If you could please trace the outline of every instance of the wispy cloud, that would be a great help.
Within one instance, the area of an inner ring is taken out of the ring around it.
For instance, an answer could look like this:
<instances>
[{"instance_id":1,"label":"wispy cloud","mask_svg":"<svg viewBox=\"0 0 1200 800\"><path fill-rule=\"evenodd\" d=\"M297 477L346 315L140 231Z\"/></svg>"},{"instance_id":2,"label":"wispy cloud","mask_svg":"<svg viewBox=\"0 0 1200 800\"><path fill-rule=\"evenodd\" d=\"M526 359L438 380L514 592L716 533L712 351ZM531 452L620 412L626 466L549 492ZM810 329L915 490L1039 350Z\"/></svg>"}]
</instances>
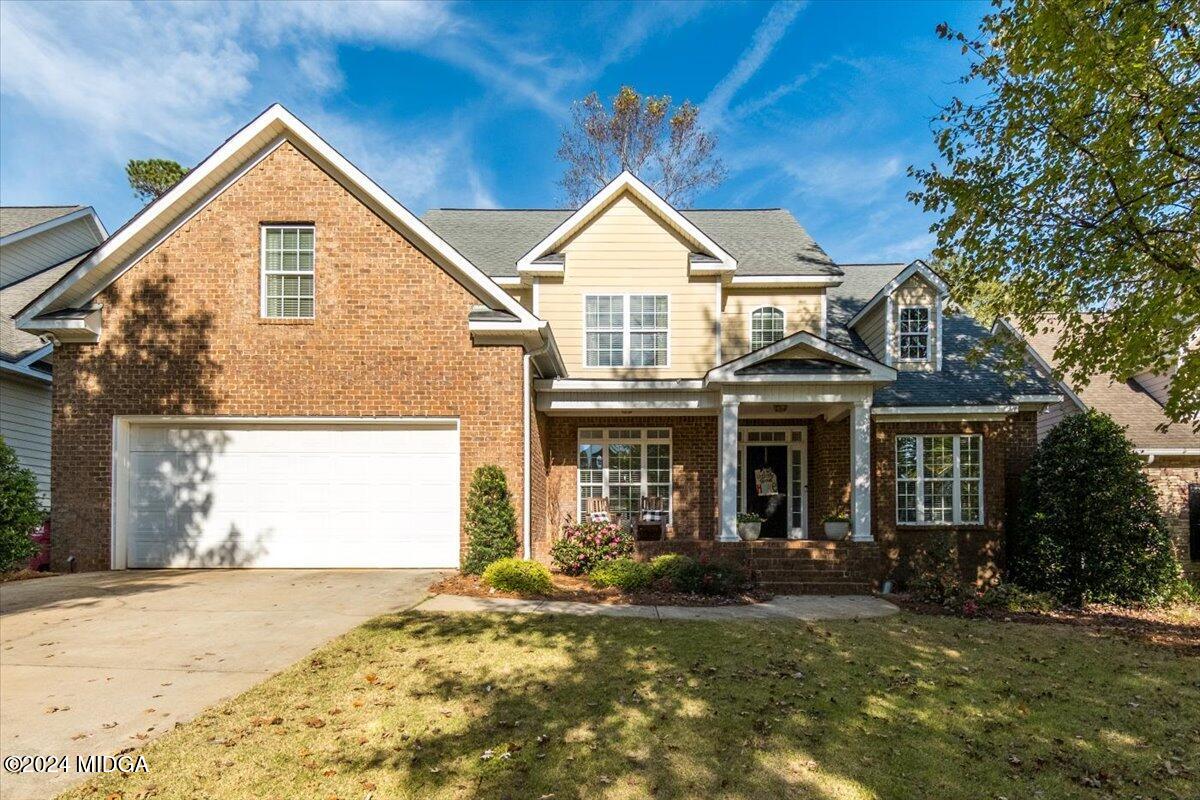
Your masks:
<instances>
[{"instance_id":1,"label":"wispy cloud","mask_svg":"<svg viewBox=\"0 0 1200 800\"><path fill-rule=\"evenodd\" d=\"M721 127L733 97L761 68L805 4L801 2L784 1L773 5L755 32L750 45L741 55L732 69L712 90L701 106L708 125L713 128Z\"/></svg>"}]
</instances>

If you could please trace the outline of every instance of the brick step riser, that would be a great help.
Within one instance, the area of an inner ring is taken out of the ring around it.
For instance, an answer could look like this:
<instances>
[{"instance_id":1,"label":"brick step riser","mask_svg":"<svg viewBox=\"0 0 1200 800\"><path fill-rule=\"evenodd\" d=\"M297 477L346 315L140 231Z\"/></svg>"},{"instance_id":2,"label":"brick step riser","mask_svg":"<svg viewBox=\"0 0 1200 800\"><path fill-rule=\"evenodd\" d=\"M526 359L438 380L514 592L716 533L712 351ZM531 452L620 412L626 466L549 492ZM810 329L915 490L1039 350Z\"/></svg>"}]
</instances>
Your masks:
<instances>
[{"instance_id":1,"label":"brick step riser","mask_svg":"<svg viewBox=\"0 0 1200 800\"><path fill-rule=\"evenodd\" d=\"M762 589L775 594L843 595L870 595L874 589L870 584L853 582L833 582L827 583L807 582L805 583L784 583L769 585L761 585Z\"/></svg>"}]
</instances>

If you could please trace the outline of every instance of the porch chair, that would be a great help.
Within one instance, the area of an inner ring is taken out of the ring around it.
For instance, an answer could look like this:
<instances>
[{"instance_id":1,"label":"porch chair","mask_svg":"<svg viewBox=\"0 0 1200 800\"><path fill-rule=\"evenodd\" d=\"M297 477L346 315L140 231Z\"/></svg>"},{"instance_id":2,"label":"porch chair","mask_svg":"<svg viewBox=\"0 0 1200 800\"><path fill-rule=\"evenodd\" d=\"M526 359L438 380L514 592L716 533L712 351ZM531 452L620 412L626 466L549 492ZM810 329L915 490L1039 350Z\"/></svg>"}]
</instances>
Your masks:
<instances>
[{"instance_id":1,"label":"porch chair","mask_svg":"<svg viewBox=\"0 0 1200 800\"><path fill-rule=\"evenodd\" d=\"M601 522L606 523L611 521L608 498L604 497L589 497L584 499L584 522Z\"/></svg>"},{"instance_id":2,"label":"porch chair","mask_svg":"<svg viewBox=\"0 0 1200 800\"><path fill-rule=\"evenodd\" d=\"M656 541L664 538L668 516L665 498L656 496L642 496L640 504L640 509L635 525L635 538L640 541Z\"/></svg>"}]
</instances>

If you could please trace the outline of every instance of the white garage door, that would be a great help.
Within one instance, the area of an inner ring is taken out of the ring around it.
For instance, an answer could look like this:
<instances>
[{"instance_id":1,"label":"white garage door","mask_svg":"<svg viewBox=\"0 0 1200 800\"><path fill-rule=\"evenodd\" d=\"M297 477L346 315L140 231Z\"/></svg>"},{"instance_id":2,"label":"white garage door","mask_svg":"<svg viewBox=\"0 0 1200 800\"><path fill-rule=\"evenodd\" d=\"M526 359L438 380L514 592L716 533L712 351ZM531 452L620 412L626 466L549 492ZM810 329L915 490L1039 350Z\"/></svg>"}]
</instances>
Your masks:
<instances>
[{"instance_id":1,"label":"white garage door","mask_svg":"<svg viewBox=\"0 0 1200 800\"><path fill-rule=\"evenodd\" d=\"M244 424L215 426L207 422L194 424L129 424L122 454L127 493L117 501L126 511L118 537L124 535L128 567L454 567L459 558L459 444L455 424Z\"/></svg>"}]
</instances>

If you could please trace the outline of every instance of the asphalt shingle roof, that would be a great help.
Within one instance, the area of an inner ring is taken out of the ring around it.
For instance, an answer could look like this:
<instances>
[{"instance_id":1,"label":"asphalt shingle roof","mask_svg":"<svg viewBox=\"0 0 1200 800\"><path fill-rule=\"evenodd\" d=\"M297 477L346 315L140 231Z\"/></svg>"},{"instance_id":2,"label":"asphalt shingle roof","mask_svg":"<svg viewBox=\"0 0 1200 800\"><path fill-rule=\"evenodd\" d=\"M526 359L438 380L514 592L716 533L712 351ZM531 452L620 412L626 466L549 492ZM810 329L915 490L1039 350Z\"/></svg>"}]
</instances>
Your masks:
<instances>
[{"instance_id":1,"label":"asphalt shingle roof","mask_svg":"<svg viewBox=\"0 0 1200 800\"><path fill-rule=\"evenodd\" d=\"M1133 380L1121 382L1100 375L1092 377L1087 386L1073 388L1079 397L1088 407L1109 415L1126 430L1127 435L1136 447L1145 449L1200 448L1200 434L1194 433L1190 425L1176 423L1170 424L1165 432L1158 430L1158 425L1170 423L1162 405ZM1057 319L1044 320L1046 329L1024 335L1027 343L1055 370L1059 367L1055 353L1061 334L1061 325Z\"/></svg>"},{"instance_id":2,"label":"asphalt shingle roof","mask_svg":"<svg viewBox=\"0 0 1200 800\"><path fill-rule=\"evenodd\" d=\"M73 206L6 206L0 207L0 237L4 237L80 210L85 206L75 205Z\"/></svg>"},{"instance_id":3,"label":"asphalt shingle roof","mask_svg":"<svg viewBox=\"0 0 1200 800\"><path fill-rule=\"evenodd\" d=\"M837 266L788 211L780 209L711 210L680 210L679 212L738 260L737 275L839 275ZM572 214L574 210L433 209L422 218L433 230L484 272L493 277L512 277L517 275L516 262Z\"/></svg>"},{"instance_id":4,"label":"asphalt shingle roof","mask_svg":"<svg viewBox=\"0 0 1200 800\"><path fill-rule=\"evenodd\" d=\"M50 268L43 270L11 284L0 288L0 358L14 362L41 348L45 344L38 336L19 330L16 326L13 316L57 281L92 251L87 251Z\"/></svg>"}]
</instances>

